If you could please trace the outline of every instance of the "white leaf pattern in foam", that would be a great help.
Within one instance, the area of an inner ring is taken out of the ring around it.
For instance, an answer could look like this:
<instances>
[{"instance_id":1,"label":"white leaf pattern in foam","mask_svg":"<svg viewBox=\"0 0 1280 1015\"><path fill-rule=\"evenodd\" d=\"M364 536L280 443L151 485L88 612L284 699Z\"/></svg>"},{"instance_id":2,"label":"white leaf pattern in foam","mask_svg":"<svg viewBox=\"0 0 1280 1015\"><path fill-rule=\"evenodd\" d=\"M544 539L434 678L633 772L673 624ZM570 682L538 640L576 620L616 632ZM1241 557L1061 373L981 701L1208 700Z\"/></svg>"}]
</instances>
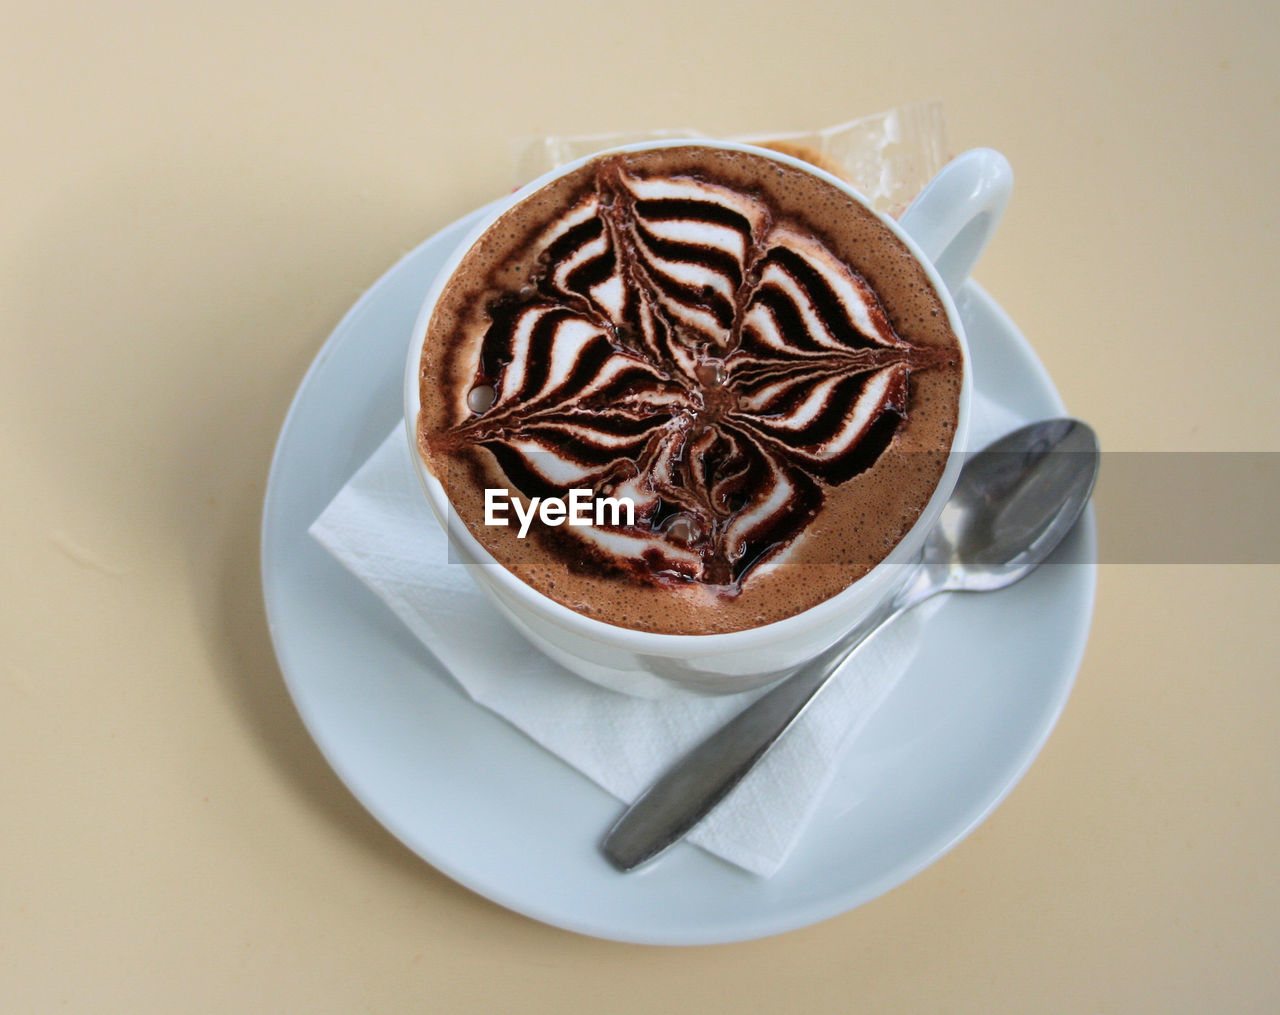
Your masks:
<instances>
[{"instance_id":1,"label":"white leaf pattern in foam","mask_svg":"<svg viewBox=\"0 0 1280 1015\"><path fill-rule=\"evenodd\" d=\"M815 239L785 228L780 228L774 231L772 241L775 245L785 247L801 257L809 267L818 273L834 292L850 323L862 334L881 344L901 348L909 348L892 330L885 319L874 291L826 248ZM824 330L829 330L829 325L824 325Z\"/></svg>"},{"instance_id":2,"label":"white leaf pattern in foam","mask_svg":"<svg viewBox=\"0 0 1280 1015\"><path fill-rule=\"evenodd\" d=\"M569 278L574 271L586 263L607 254L610 248L607 236L602 233L593 240L576 248L570 256L556 267L552 276L557 287L568 292L571 288Z\"/></svg>"},{"instance_id":3,"label":"white leaf pattern in foam","mask_svg":"<svg viewBox=\"0 0 1280 1015\"><path fill-rule=\"evenodd\" d=\"M644 224L645 229L660 239L675 243L720 250L742 263L747 257L747 238L740 232L732 227L716 223L695 222L682 219L651 219L638 212L637 219Z\"/></svg>"},{"instance_id":4,"label":"white leaf pattern in foam","mask_svg":"<svg viewBox=\"0 0 1280 1015\"><path fill-rule=\"evenodd\" d=\"M577 318L570 318L557 324L550 351L550 367L545 382L534 397L538 397L553 391L566 381L579 361L583 351L587 346L601 337L601 329L590 321Z\"/></svg>"},{"instance_id":5,"label":"white leaf pattern in foam","mask_svg":"<svg viewBox=\"0 0 1280 1015\"><path fill-rule=\"evenodd\" d=\"M884 406L887 395L906 368L895 366L877 372L865 385L844 425L818 452L822 458L832 458L841 455L856 445Z\"/></svg>"},{"instance_id":6,"label":"white leaf pattern in foam","mask_svg":"<svg viewBox=\"0 0 1280 1015\"><path fill-rule=\"evenodd\" d=\"M593 302L598 306L613 320L621 320L625 303L626 292L622 278L615 272L604 281L590 288L589 295Z\"/></svg>"},{"instance_id":7,"label":"white leaf pattern in foam","mask_svg":"<svg viewBox=\"0 0 1280 1015\"><path fill-rule=\"evenodd\" d=\"M727 187L686 176L676 177L644 177L623 173L622 178L625 186L637 201L656 201L665 200L688 201L705 201L742 216L750 223L753 231L759 228L759 224L767 217L765 210L760 204L745 194Z\"/></svg>"},{"instance_id":8,"label":"white leaf pattern in foam","mask_svg":"<svg viewBox=\"0 0 1280 1015\"><path fill-rule=\"evenodd\" d=\"M510 447L522 455L528 467L549 484L563 486L567 489L574 488L588 476L591 470L563 455L558 447L543 441L526 438L511 440Z\"/></svg>"},{"instance_id":9,"label":"white leaf pattern in foam","mask_svg":"<svg viewBox=\"0 0 1280 1015\"><path fill-rule=\"evenodd\" d=\"M727 555L732 561L745 554L750 535L763 523L785 508L791 500L793 493L792 484L787 474L780 468L772 455L764 454L763 458L770 470L772 482L766 486L766 497L757 500L748 508L738 513L731 521L727 530Z\"/></svg>"},{"instance_id":10,"label":"white leaf pattern in foam","mask_svg":"<svg viewBox=\"0 0 1280 1015\"><path fill-rule=\"evenodd\" d=\"M825 319L814 306L808 294L784 268L776 264L770 264L762 274L762 285L771 284L781 290L792 307L799 313L806 334L818 344L834 351L838 351L848 348L832 333L832 322ZM776 348L787 349L795 347L785 334L771 307L766 304L753 304L752 310L758 308L766 312L769 323L769 344Z\"/></svg>"},{"instance_id":11,"label":"white leaf pattern in foam","mask_svg":"<svg viewBox=\"0 0 1280 1015\"><path fill-rule=\"evenodd\" d=\"M529 346L531 334L540 317L546 312L545 308L539 308L528 313L521 315L511 342L512 357L503 373L502 382L497 395L497 404L504 405L515 401L519 398L526 380Z\"/></svg>"},{"instance_id":12,"label":"white leaf pattern in foam","mask_svg":"<svg viewBox=\"0 0 1280 1015\"><path fill-rule=\"evenodd\" d=\"M648 552L656 552L664 558L668 567L678 566L681 571L690 574L696 573L701 562L697 554L657 535L645 535L592 525L575 528L575 534L608 558L619 560L642 560Z\"/></svg>"}]
</instances>

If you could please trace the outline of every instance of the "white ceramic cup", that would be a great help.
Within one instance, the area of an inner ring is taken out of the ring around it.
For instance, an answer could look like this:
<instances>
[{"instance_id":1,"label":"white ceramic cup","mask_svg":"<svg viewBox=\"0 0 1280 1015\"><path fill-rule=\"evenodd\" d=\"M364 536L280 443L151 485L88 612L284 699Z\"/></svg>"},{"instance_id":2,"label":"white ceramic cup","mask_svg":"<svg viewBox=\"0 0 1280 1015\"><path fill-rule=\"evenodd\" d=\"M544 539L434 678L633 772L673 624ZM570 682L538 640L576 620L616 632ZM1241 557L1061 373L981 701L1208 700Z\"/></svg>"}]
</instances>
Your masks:
<instances>
[{"instance_id":1,"label":"white ceramic cup","mask_svg":"<svg viewBox=\"0 0 1280 1015\"><path fill-rule=\"evenodd\" d=\"M962 456L952 454L934 493L914 526L882 562L840 593L807 610L780 621L737 632L701 635L658 634L625 628L580 614L540 593L507 570L488 553L451 508L443 487L416 453L417 471L433 512L446 530L453 552L498 609L533 644L579 676L618 691L652 698L679 688L711 693L733 693L769 683L819 654L848 631L897 588L954 488ZM967 434L972 386L968 346L952 294L964 283L1000 219L1011 188L1012 174L1005 157L988 149L974 149L952 161L933 179L898 222L880 217L918 259L938 294L960 343L965 363L954 446L962 447ZM701 140L674 140L627 145L567 164L530 183L496 206L447 261L426 297L410 342L405 381L405 417L411 447L415 447L420 400L419 371L429 320L446 283L472 245L508 209L547 184L602 154L686 145L748 151L818 176L867 206L868 201L841 179L800 160L754 146Z\"/></svg>"}]
</instances>

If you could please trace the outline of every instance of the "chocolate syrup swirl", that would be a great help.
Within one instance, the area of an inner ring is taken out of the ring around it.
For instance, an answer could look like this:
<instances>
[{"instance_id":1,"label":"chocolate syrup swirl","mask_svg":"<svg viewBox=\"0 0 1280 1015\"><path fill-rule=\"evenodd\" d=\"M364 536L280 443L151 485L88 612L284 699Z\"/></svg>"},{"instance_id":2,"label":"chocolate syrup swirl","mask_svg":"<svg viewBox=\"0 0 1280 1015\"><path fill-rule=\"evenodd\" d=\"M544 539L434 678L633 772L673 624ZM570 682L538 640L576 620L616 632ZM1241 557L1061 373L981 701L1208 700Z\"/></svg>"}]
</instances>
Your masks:
<instances>
[{"instance_id":1,"label":"chocolate syrup swirl","mask_svg":"<svg viewBox=\"0 0 1280 1015\"><path fill-rule=\"evenodd\" d=\"M565 497L570 489L590 488L597 498L629 496L635 504L634 524L557 529L553 538L577 540L595 566L630 571L651 582L702 582L734 595L754 570L779 559L819 511L829 490L875 465L907 416L910 374L937 363L940 350L909 345L896 334L871 287L799 223L779 220L757 196L691 175L639 175L614 160L601 162L587 191L537 241L538 261L525 286L492 302L466 402L469 415L436 441L488 449L514 489L529 497Z\"/></svg>"}]
</instances>

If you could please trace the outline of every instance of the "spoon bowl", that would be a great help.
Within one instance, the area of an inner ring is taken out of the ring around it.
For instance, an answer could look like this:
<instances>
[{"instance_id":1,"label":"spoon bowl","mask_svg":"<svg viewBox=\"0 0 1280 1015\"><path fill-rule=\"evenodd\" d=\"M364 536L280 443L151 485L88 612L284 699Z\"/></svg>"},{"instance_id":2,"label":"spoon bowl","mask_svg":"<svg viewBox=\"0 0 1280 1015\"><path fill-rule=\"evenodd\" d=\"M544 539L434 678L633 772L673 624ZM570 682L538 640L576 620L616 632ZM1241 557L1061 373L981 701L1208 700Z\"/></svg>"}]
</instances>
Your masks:
<instances>
[{"instance_id":1,"label":"spoon bowl","mask_svg":"<svg viewBox=\"0 0 1280 1015\"><path fill-rule=\"evenodd\" d=\"M934 585L929 594L945 591L993 591L1023 578L1043 562L1073 527L1090 498L1097 475L1100 452L1095 432L1086 424L1074 419L1054 419L1028 425L997 440L965 462L955 489L925 545L922 558L923 570Z\"/></svg>"}]
</instances>

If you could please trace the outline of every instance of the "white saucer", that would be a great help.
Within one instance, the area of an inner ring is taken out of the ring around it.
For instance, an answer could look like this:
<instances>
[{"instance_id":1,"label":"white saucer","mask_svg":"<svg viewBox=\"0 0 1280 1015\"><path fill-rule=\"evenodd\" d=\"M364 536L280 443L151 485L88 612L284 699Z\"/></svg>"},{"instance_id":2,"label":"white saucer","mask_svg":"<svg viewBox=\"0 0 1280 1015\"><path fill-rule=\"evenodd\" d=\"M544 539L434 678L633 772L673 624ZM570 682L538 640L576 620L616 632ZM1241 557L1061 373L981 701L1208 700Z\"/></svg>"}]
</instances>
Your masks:
<instances>
[{"instance_id":1,"label":"white saucer","mask_svg":"<svg viewBox=\"0 0 1280 1015\"><path fill-rule=\"evenodd\" d=\"M600 855L597 842L621 810L617 800L469 698L379 600L307 535L306 529L401 417L402 365L417 311L434 274L483 209L444 229L400 261L356 303L325 344L300 386L278 441L266 494L262 538L263 585L269 624L283 675L306 726L341 779L377 819L417 854L456 881L510 909L566 929L615 940L664 944L718 943L761 937L811 924L856 907L908 879L944 854L982 821L1021 777L1044 743L1067 699L1086 641L1094 597L1096 536L1091 513L1048 565L1012 589L993 594L950 597L929 623L924 643L910 670L854 743L802 840L778 874L761 880L684 843L638 874L620 875ZM1029 417L1061 416L1064 408L1046 372L1012 322L985 293L971 283L959 301L971 347L976 386L995 401Z\"/></svg>"}]
</instances>

